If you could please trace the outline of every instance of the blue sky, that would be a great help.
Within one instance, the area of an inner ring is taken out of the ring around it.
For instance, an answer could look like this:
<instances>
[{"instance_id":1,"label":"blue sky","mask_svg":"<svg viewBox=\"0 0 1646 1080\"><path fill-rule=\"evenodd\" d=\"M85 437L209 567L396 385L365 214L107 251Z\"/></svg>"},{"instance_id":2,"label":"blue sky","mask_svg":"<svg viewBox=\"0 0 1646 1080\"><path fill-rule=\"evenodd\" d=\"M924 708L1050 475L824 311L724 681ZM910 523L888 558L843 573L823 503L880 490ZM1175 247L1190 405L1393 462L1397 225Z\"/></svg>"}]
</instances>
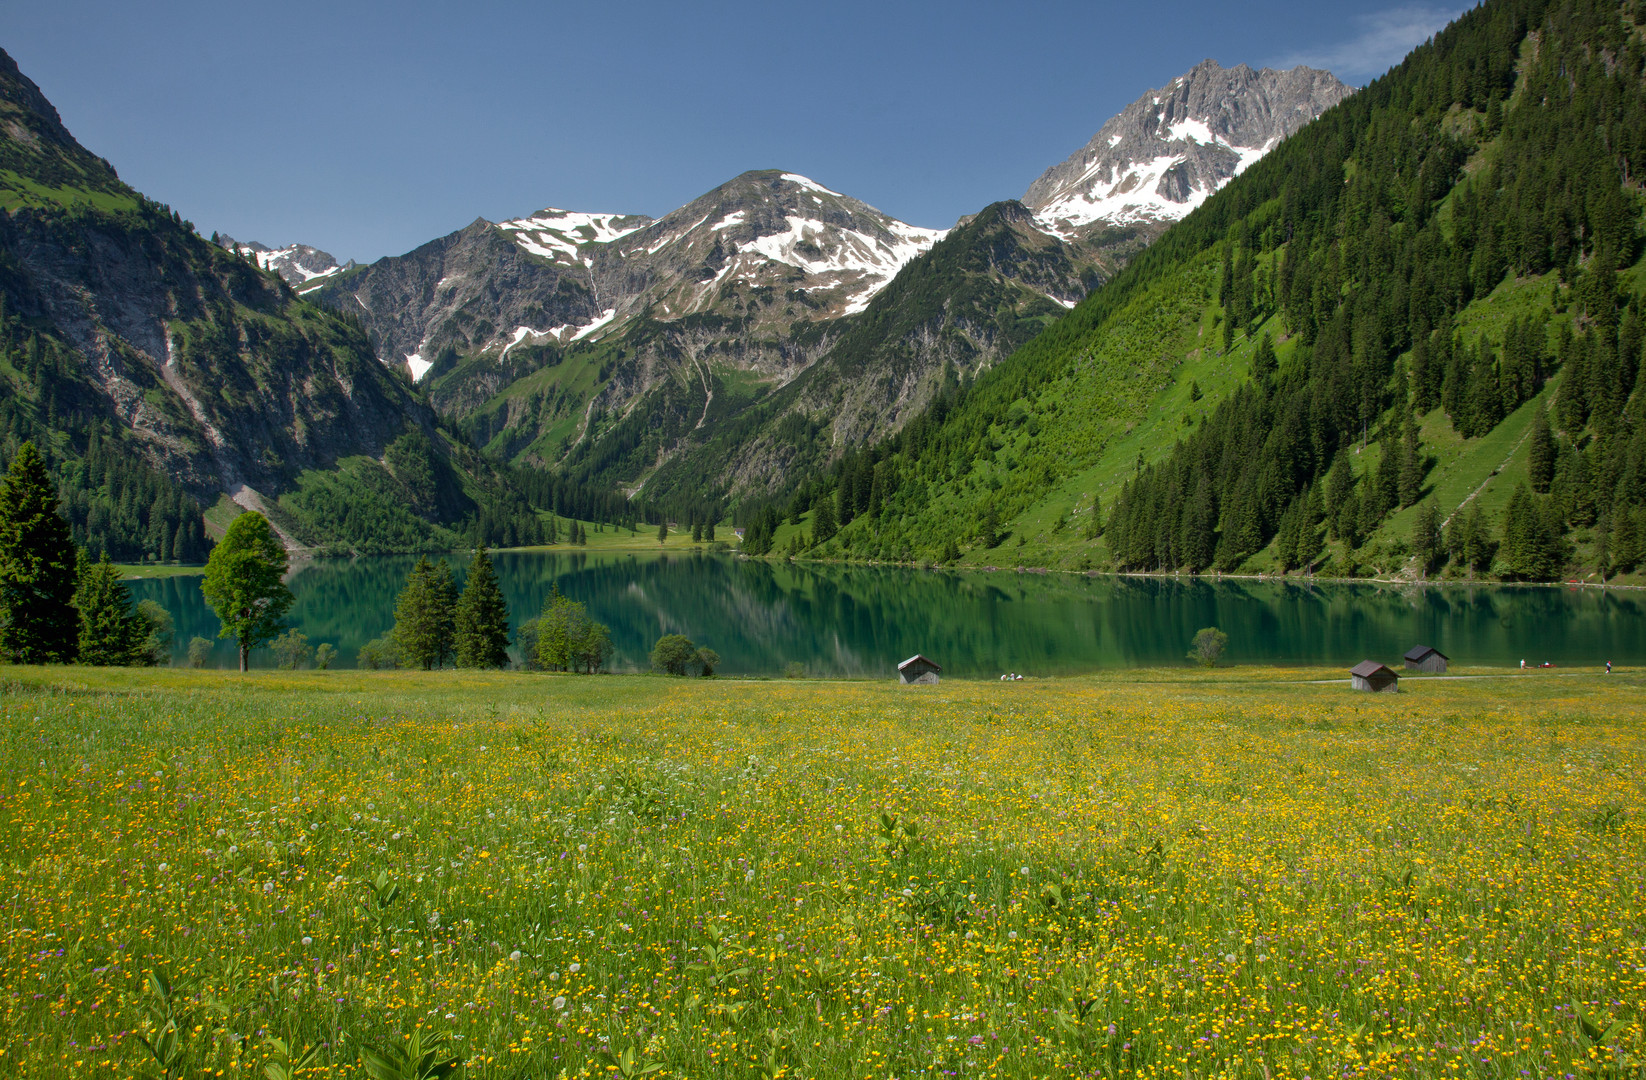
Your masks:
<instances>
[{"instance_id":1,"label":"blue sky","mask_svg":"<svg viewBox=\"0 0 1646 1080\"><path fill-rule=\"evenodd\" d=\"M0 44L44 90L80 142L113 162L127 182L179 210L201 228L276 245L302 241L361 262L400 253L482 216L496 221L545 207L661 215L748 168L798 171L914 224L941 228L999 198L1018 197L1038 174L1079 148L1111 114L1209 56L1225 66L1322 66L1360 86L1461 11L1462 4L1315 3L1305 0L1019 3L847 1L823 4L403 0L399 3L287 0L272 3L81 0L0 0Z\"/></svg>"}]
</instances>

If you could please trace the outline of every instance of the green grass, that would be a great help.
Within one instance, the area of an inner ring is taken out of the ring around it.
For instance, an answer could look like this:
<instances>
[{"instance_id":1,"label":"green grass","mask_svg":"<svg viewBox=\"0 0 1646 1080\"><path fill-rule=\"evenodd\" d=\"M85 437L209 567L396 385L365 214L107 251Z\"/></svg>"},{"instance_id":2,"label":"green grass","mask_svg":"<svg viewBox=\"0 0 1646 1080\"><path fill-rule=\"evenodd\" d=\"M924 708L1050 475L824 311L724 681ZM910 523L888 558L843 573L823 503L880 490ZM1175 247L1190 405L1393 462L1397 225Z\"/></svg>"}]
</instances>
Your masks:
<instances>
[{"instance_id":1,"label":"green grass","mask_svg":"<svg viewBox=\"0 0 1646 1080\"><path fill-rule=\"evenodd\" d=\"M204 574L204 566L169 563L171 564L117 564L123 579L128 580L154 579L187 576L199 576Z\"/></svg>"},{"instance_id":2,"label":"green grass","mask_svg":"<svg viewBox=\"0 0 1646 1080\"><path fill-rule=\"evenodd\" d=\"M580 552L601 553L606 552L685 553L698 549L706 551L714 547L712 542L693 543L689 526L683 529L671 528L665 542L660 545L657 539L657 526L639 525L632 536L628 529L608 525L602 526L602 531L596 533L594 523L585 523L584 528L587 544L572 546L565 542L566 519L560 519L561 541L556 545L520 550L551 550L559 552ZM728 523L716 526L716 542L729 545L730 550L736 551L739 542Z\"/></svg>"},{"instance_id":3,"label":"green grass","mask_svg":"<svg viewBox=\"0 0 1646 1080\"><path fill-rule=\"evenodd\" d=\"M138 209L137 199L131 195L108 191L90 190L70 185L55 187L45 185L10 170L0 170L0 211L10 212L25 207L63 208L81 206L109 213L134 212Z\"/></svg>"},{"instance_id":4,"label":"green grass","mask_svg":"<svg viewBox=\"0 0 1646 1080\"><path fill-rule=\"evenodd\" d=\"M306 673L0 668L0 969L0 1071L22 1076L272 1075L312 1048L310 1076L363 1077L367 1060L403 1056L413 1035L468 1078L850 1076L1467 1077L1636 1074L1646 1050L1641 867L1646 848L1646 680L1586 671L1475 680L1407 679L1399 696L1351 694L1335 669L1149 670L1011 684L951 681L924 689L877 682L348 671Z\"/></svg>"}]
</instances>

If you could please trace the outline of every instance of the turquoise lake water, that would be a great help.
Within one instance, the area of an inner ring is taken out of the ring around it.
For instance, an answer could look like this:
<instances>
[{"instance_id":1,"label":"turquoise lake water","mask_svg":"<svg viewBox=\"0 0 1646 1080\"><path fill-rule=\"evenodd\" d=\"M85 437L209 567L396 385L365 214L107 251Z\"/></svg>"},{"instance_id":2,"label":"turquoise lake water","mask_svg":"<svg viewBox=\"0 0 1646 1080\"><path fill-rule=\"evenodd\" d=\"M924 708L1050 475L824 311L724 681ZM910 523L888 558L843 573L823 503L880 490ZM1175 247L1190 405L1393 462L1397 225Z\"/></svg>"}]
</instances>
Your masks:
<instances>
[{"instance_id":1,"label":"turquoise lake water","mask_svg":"<svg viewBox=\"0 0 1646 1080\"><path fill-rule=\"evenodd\" d=\"M1367 657L1391 663L1413 644L1431 644L1463 664L1646 662L1646 592L1545 587L1317 585L1248 580L1172 579L995 572L963 572L777 563L710 554L657 556L550 551L497 553L493 557L515 624L534 616L554 585L612 628L615 671L640 670L656 637L676 631L720 652L728 674L780 675L793 662L815 676L891 677L898 662L918 651L938 661L949 676L1048 675L1182 663L1194 631L1213 624L1229 634L1229 662L1350 665ZM391 629L395 599L414 558L381 557L301 563L288 581L296 599L288 619L317 644L328 641L340 650L340 666L353 666L359 646ZM179 663L192 636L215 638L219 624L200 596L198 576L128 582L134 597L160 601L176 618ZM233 646L220 640L211 661L216 667L234 666ZM470 557L448 558L461 579ZM257 651L254 665L272 666L267 650Z\"/></svg>"}]
</instances>

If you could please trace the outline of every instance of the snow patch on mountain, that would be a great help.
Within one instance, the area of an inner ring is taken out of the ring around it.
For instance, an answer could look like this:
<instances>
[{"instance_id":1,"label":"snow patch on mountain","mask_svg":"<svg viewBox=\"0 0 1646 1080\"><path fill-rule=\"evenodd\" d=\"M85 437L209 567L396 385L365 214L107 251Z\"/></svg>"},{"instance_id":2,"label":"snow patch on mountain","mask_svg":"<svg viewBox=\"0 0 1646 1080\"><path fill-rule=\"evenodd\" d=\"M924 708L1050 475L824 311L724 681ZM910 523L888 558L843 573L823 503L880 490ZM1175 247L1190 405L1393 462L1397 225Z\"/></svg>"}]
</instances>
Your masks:
<instances>
[{"instance_id":1,"label":"snow patch on mountain","mask_svg":"<svg viewBox=\"0 0 1646 1080\"><path fill-rule=\"evenodd\" d=\"M1127 226L1180 220L1298 129L1352 91L1328 73L1300 67L1285 71L1255 71L1244 65L1225 70L1209 59L1160 90L1149 93L1109 120L1081 151L1039 177L1022 199L1047 231L1071 241L1097 225Z\"/></svg>"},{"instance_id":2,"label":"snow patch on mountain","mask_svg":"<svg viewBox=\"0 0 1646 1080\"><path fill-rule=\"evenodd\" d=\"M827 188L802 175L790 173L782 173L780 179L796 185L806 190L839 198L844 196L840 193Z\"/></svg>"},{"instance_id":3,"label":"snow patch on mountain","mask_svg":"<svg viewBox=\"0 0 1646 1080\"><path fill-rule=\"evenodd\" d=\"M760 256L768 261L793 266L811 276L840 278L855 274L863 275L859 284L851 290L845 313L851 315L864 309L875 294L885 287L908 262L930 250L948 231L919 228L890 218L885 225L893 240L889 242L863 232L834 229L820 221L790 215L785 217L786 231L761 236L739 246L739 254ZM832 281L809 286L815 288L836 284Z\"/></svg>"},{"instance_id":4,"label":"snow patch on mountain","mask_svg":"<svg viewBox=\"0 0 1646 1080\"><path fill-rule=\"evenodd\" d=\"M277 249L272 249L258 242L242 242L221 234L216 234L215 239L220 246L245 258L253 260L262 269L277 273L300 293L319 288L326 280L354 266L352 262L346 265L339 265L333 256L309 245L293 244Z\"/></svg>"},{"instance_id":5,"label":"snow patch on mountain","mask_svg":"<svg viewBox=\"0 0 1646 1080\"><path fill-rule=\"evenodd\" d=\"M511 233L522 249L534 255L560 262L580 263L580 250L588 244L608 244L652 224L652 219L643 215L576 212L547 208L528 217L502 222L497 227Z\"/></svg>"}]
</instances>

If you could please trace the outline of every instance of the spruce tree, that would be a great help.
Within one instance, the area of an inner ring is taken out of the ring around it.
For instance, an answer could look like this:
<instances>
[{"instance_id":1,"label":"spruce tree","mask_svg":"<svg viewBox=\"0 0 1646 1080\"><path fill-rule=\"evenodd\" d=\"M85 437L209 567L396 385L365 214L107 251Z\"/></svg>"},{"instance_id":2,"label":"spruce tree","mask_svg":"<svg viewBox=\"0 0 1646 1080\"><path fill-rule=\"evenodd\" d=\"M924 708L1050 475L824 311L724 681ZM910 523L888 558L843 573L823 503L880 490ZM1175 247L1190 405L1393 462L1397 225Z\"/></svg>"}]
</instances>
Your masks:
<instances>
[{"instance_id":1,"label":"spruce tree","mask_svg":"<svg viewBox=\"0 0 1646 1080\"><path fill-rule=\"evenodd\" d=\"M837 530L833 500L825 495L817 500L813 512L811 543L815 546L825 543L834 536Z\"/></svg>"},{"instance_id":2,"label":"spruce tree","mask_svg":"<svg viewBox=\"0 0 1646 1080\"><path fill-rule=\"evenodd\" d=\"M1265 332L1259 342L1252 361L1251 371L1254 379L1263 380L1272 376L1277 369L1278 364L1274 347L1269 334Z\"/></svg>"},{"instance_id":3,"label":"spruce tree","mask_svg":"<svg viewBox=\"0 0 1646 1080\"><path fill-rule=\"evenodd\" d=\"M1438 566L1444 551L1438 508L1433 499L1428 499L1419 507L1413 529L1411 548L1419 560L1422 573L1426 576Z\"/></svg>"},{"instance_id":4,"label":"spruce tree","mask_svg":"<svg viewBox=\"0 0 1646 1080\"><path fill-rule=\"evenodd\" d=\"M1545 406L1540 403L1534 416L1528 439L1528 471L1532 490L1542 494L1548 493L1554 477L1556 458L1556 449Z\"/></svg>"},{"instance_id":5,"label":"spruce tree","mask_svg":"<svg viewBox=\"0 0 1646 1080\"><path fill-rule=\"evenodd\" d=\"M1558 533L1550 517L1525 484L1517 484L1505 513L1502 552L1505 569L1511 576L1527 581L1546 581L1556 576L1561 568L1562 554Z\"/></svg>"},{"instance_id":6,"label":"spruce tree","mask_svg":"<svg viewBox=\"0 0 1646 1080\"><path fill-rule=\"evenodd\" d=\"M459 668L502 668L508 664L508 609L486 549L482 545L471 565L464 588L457 605L455 621L455 642L456 664Z\"/></svg>"},{"instance_id":7,"label":"spruce tree","mask_svg":"<svg viewBox=\"0 0 1646 1080\"><path fill-rule=\"evenodd\" d=\"M129 666L148 662L146 647L149 629L148 621L133 609L129 589L121 582L119 572L109 560L106 551L98 563L84 562L75 596L75 606L79 614L78 663L97 666Z\"/></svg>"},{"instance_id":8,"label":"spruce tree","mask_svg":"<svg viewBox=\"0 0 1646 1080\"><path fill-rule=\"evenodd\" d=\"M1403 411L1403 424L1398 475L1398 488L1399 504L1403 509L1416 503L1421 494L1422 480L1422 451L1416 423L1410 413Z\"/></svg>"},{"instance_id":9,"label":"spruce tree","mask_svg":"<svg viewBox=\"0 0 1646 1080\"><path fill-rule=\"evenodd\" d=\"M435 565L424 556L418 559L397 599L393 638L406 662L418 665L425 671L441 667L452 653L455 618L455 605L449 568L443 561Z\"/></svg>"},{"instance_id":10,"label":"spruce tree","mask_svg":"<svg viewBox=\"0 0 1646 1080\"><path fill-rule=\"evenodd\" d=\"M79 619L73 603L77 580L77 554L68 523L59 514L56 494L44 461L32 442L23 443L0 486L0 658L19 663L72 662L78 649Z\"/></svg>"},{"instance_id":11,"label":"spruce tree","mask_svg":"<svg viewBox=\"0 0 1646 1080\"><path fill-rule=\"evenodd\" d=\"M978 532L979 542L984 549L992 549L1000 542L998 513L992 499L986 505L979 523Z\"/></svg>"}]
</instances>

